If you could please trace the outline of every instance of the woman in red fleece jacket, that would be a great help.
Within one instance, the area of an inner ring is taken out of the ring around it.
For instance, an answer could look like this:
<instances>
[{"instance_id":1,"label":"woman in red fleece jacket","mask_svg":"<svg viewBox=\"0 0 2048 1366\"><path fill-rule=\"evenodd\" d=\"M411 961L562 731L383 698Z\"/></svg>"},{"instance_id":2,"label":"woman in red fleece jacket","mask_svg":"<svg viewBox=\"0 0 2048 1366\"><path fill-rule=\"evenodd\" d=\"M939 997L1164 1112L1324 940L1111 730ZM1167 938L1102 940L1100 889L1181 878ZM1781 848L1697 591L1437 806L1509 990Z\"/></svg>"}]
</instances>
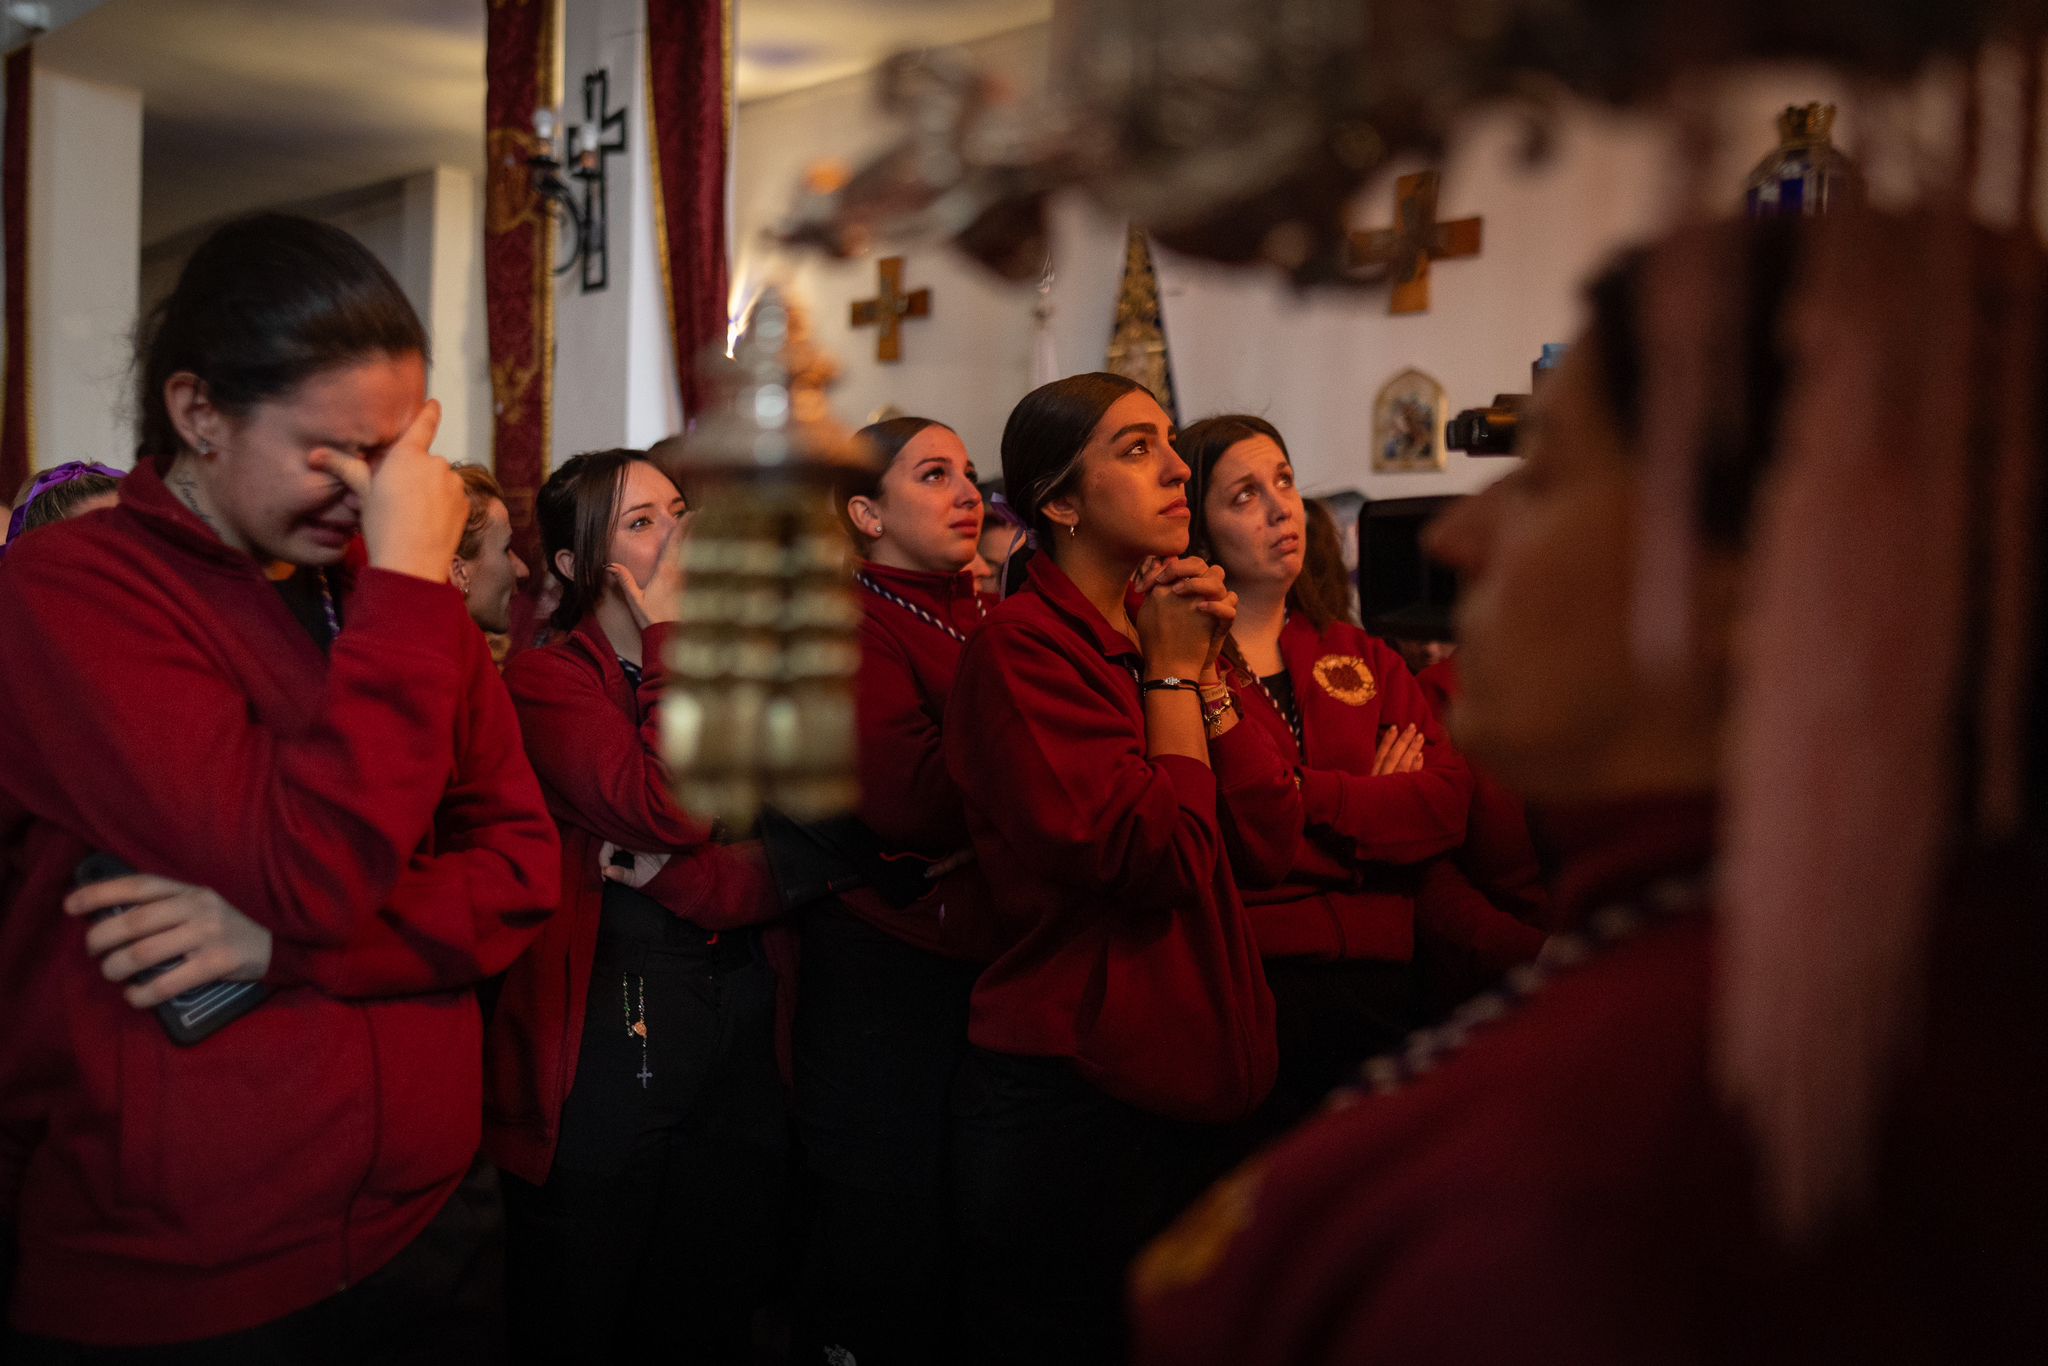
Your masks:
<instances>
[{"instance_id":1,"label":"woman in red fleece jacket","mask_svg":"<svg viewBox=\"0 0 2048 1366\"><path fill-rule=\"evenodd\" d=\"M1002 951L974 988L969 1053L956 1086L956 1188L963 1235L963 1324L970 1340L956 1358L982 1363L1115 1361L1121 1352L1117 1286L1128 1255L1227 1146L1225 1126L1251 1115L1273 1077L1272 1004L1224 850L1217 795L1241 766L1270 764L1271 744L1236 720L1213 670L1232 607L1217 570L1181 556L1188 541L1187 468L1173 449L1171 421L1148 390L1120 376L1093 373L1041 386L1013 409L1002 442L1005 485L1040 543L1024 587L1001 604L967 644L949 702L944 748L991 891Z\"/></svg>"},{"instance_id":2,"label":"woman in red fleece jacket","mask_svg":"<svg viewBox=\"0 0 2048 1366\"><path fill-rule=\"evenodd\" d=\"M540 940L506 978L489 1037L486 1150L505 1172L514 1355L536 1361L625 1360L643 1343L704 1363L747 1360L753 1319L780 1247L787 1137L786 1101L776 1058L776 984L754 927L769 915L769 883L757 846L736 846L674 803L658 737L664 648L681 602L682 494L643 451L621 449L576 455L551 474L536 503L548 571L563 585L555 643L515 655L505 671L529 755L561 832L561 908Z\"/></svg>"},{"instance_id":3,"label":"woman in red fleece jacket","mask_svg":"<svg viewBox=\"0 0 2048 1366\"><path fill-rule=\"evenodd\" d=\"M966 1049L969 991L988 956L985 885L971 855L961 796L944 766L940 729L964 642L987 614L971 570L984 515L973 463L956 432L929 418L902 417L871 425L859 434L883 457L882 469L842 489L842 514L861 560L854 576L863 610L857 708L861 846L909 877L889 876L806 909L801 918L801 982L794 1033L795 1093L809 1183L810 1227L801 1336L814 1355L836 1348L862 1361L950 1363L955 1269L946 1173L952 1078Z\"/></svg>"},{"instance_id":4,"label":"woman in red fleece jacket","mask_svg":"<svg viewBox=\"0 0 2048 1366\"><path fill-rule=\"evenodd\" d=\"M1256 800L1279 810L1279 819L1232 823L1234 862L1275 996L1281 1076L1272 1119L1285 1123L1306 1112L1366 1057L1397 1044L1420 1021L1412 965L1420 915L1426 932L1432 909L1448 908L1507 939L1499 969L1535 954L1543 935L1486 906L1445 859L1465 838L1472 777L1401 659L1304 584L1305 511L1285 442L1269 422L1251 415L1225 415L1196 422L1182 435L1181 446L1193 470L1194 546L1223 568L1240 601L1224 669L1245 720L1267 732L1287 762L1265 775ZM1455 938L1472 938L1472 926L1450 925ZM1240 807L1256 798L1248 792L1232 795Z\"/></svg>"},{"instance_id":5,"label":"woman in red fleece jacket","mask_svg":"<svg viewBox=\"0 0 2048 1366\"><path fill-rule=\"evenodd\" d=\"M488 1182L466 1181L478 1145L480 1025L472 987L522 951L554 902L556 841L485 644L445 579L464 513L459 480L428 448L438 412L425 398L426 342L418 320L390 275L353 238L308 220L265 215L224 226L195 252L141 344L139 462L116 506L27 537L0 573L0 966L11 1012L0 1038L0 1204L17 1230L20 1269L9 1309L14 1360L70 1361L95 1348L168 1348L178 1361L491 1360L502 1340L499 1292L482 1251L497 1214ZM266 980L271 998L193 1046L176 1046L145 1004L223 971ZM100 850L145 873L67 896L82 858ZM182 953L188 961L148 985L115 984ZM360 529L368 567L339 573ZM81 913L133 903L89 928Z\"/></svg>"}]
</instances>

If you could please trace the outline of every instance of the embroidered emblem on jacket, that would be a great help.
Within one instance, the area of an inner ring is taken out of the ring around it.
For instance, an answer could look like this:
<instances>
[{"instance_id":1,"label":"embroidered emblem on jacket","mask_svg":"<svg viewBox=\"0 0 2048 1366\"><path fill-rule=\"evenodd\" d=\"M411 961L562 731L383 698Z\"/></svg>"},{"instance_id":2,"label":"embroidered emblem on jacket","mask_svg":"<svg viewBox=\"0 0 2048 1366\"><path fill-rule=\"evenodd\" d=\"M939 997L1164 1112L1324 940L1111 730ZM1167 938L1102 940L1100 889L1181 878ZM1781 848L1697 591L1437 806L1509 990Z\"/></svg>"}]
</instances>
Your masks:
<instances>
[{"instance_id":1,"label":"embroidered emblem on jacket","mask_svg":"<svg viewBox=\"0 0 2048 1366\"><path fill-rule=\"evenodd\" d=\"M1352 706L1364 706L1377 695L1377 682L1364 660L1354 656L1333 654L1324 656L1315 663L1313 671L1318 684L1333 698Z\"/></svg>"}]
</instances>

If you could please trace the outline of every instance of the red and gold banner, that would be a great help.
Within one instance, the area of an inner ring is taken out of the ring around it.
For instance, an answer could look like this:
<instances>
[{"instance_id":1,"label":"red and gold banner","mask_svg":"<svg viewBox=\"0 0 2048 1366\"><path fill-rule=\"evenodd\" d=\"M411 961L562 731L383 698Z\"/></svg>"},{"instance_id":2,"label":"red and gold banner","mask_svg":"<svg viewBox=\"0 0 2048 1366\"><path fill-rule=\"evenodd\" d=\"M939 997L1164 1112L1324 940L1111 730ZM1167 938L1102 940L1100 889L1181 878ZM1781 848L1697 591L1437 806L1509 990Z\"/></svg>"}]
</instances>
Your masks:
<instances>
[{"instance_id":1,"label":"red and gold banner","mask_svg":"<svg viewBox=\"0 0 2048 1366\"><path fill-rule=\"evenodd\" d=\"M487 51L487 166L484 261L490 368L494 402L493 463L512 518L514 550L531 566L541 564L533 503L548 467L553 360L553 216L534 186L527 159L543 150L532 129L536 110L554 108L555 0L488 0Z\"/></svg>"},{"instance_id":2,"label":"red and gold banner","mask_svg":"<svg viewBox=\"0 0 2048 1366\"><path fill-rule=\"evenodd\" d=\"M0 165L4 165L4 184L0 184L0 233L4 233L4 378L0 378L0 508L11 501L34 467L28 324L27 273L28 250L27 231L32 50L26 44L7 56L5 63L5 130Z\"/></svg>"},{"instance_id":3,"label":"red and gold banner","mask_svg":"<svg viewBox=\"0 0 2048 1366\"><path fill-rule=\"evenodd\" d=\"M726 230L727 153L731 112L731 0L647 0L647 25L649 140L654 178L658 253L663 265L672 336L685 417L695 418L702 402L699 357L706 347L724 342L727 333L728 273Z\"/></svg>"}]
</instances>

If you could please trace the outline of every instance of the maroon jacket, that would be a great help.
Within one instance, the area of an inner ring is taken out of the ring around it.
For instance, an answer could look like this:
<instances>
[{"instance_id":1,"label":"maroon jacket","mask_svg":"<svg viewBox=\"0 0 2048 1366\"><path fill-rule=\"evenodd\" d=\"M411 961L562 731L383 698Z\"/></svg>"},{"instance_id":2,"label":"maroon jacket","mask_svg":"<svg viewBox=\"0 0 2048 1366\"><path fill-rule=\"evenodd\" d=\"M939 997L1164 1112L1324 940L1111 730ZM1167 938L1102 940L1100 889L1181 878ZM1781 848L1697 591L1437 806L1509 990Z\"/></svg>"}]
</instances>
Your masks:
<instances>
[{"instance_id":1,"label":"maroon jacket","mask_svg":"<svg viewBox=\"0 0 2048 1366\"><path fill-rule=\"evenodd\" d=\"M560 907L541 937L508 974L488 1031L484 1148L495 1163L532 1184L544 1182L552 1163L562 1108L573 1082L602 909L603 885L598 856L605 841L639 852L671 854L664 868L641 890L682 918L712 931L758 923L772 915L769 879L758 846L716 844L711 828L675 804L660 752L658 701L667 680L661 658L671 627L653 624L642 635L643 676L637 692L631 687L604 632L591 615L560 640L515 655L504 670L530 758L561 834Z\"/></svg>"},{"instance_id":2,"label":"maroon jacket","mask_svg":"<svg viewBox=\"0 0 2048 1366\"><path fill-rule=\"evenodd\" d=\"M2048 856L2031 833L2001 850L1971 849L1933 904L1916 1046L1898 1061L1865 1199L1810 1240L1789 1243L1765 1226L1753 1139L1726 1103L1711 1048L1719 999L1714 914L1698 911L1649 929L1563 974L1406 1088L1327 1111L1224 1183L1140 1263L1136 1279L1139 1365L1448 1366L1500 1361L1606 1366L1811 1366L1815 1363L2032 1363L2048 1360L2048 1193L2040 1153L2040 1078L2048 1069L2039 985L2048 970ZM1712 834L1705 801L1669 798L1545 813L1562 860L1557 902L1575 920L1702 866Z\"/></svg>"},{"instance_id":3,"label":"maroon jacket","mask_svg":"<svg viewBox=\"0 0 2048 1366\"><path fill-rule=\"evenodd\" d=\"M1713 1274L1741 1262L1730 1250L1753 1246L1742 1146L1717 1101L1709 1069L1709 939L1707 917L1695 909L1571 970L1399 1090L1337 1103L1225 1181L1139 1260L1134 1276L1138 1364L1463 1366L1470 1362L1687 1363L1713 1359L1702 1312L1729 1283ZM1681 798L1587 811L1566 897L1575 909L1636 900L1662 878L1701 874L1712 831L1706 802Z\"/></svg>"},{"instance_id":4,"label":"maroon jacket","mask_svg":"<svg viewBox=\"0 0 2048 1366\"><path fill-rule=\"evenodd\" d=\"M1466 839L1456 856L1457 865L1470 881L1492 904L1521 921L1547 931L1566 928L1556 920L1552 899L1546 886L1524 802L1482 769L1474 767L1471 810ZM1454 655L1423 670L1416 680L1440 722L1459 689Z\"/></svg>"},{"instance_id":5,"label":"maroon jacket","mask_svg":"<svg viewBox=\"0 0 2048 1366\"><path fill-rule=\"evenodd\" d=\"M1471 773L1441 728L1399 656L1355 625L1335 621L1320 632L1297 615L1283 626L1279 644L1302 721L1306 754L1261 685L1239 668L1229 674L1246 725L1259 729L1284 758L1263 793L1231 791L1233 812L1255 799L1269 810L1264 820L1232 822L1232 855L1262 953L1269 957L1366 958L1405 962L1414 952L1419 898L1472 909L1463 894L1432 869L1464 840ZM1374 776L1370 773L1382 727L1413 725L1425 735L1424 767L1416 773Z\"/></svg>"},{"instance_id":6,"label":"maroon jacket","mask_svg":"<svg viewBox=\"0 0 2048 1366\"><path fill-rule=\"evenodd\" d=\"M858 774L861 789L860 818L889 849L937 861L969 847L970 840L961 793L946 769L941 744L941 726L963 643L906 607L862 587L861 666L857 682ZM986 884L978 863L968 863L935 882L929 895L900 910L868 888L845 893L842 904L866 922L916 947L959 960L984 963L994 956ZM965 636L979 627L993 601L975 594L971 572L946 575L910 572L866 563L860 574Z\"/></svg>"},{"instance_id":7,"label":"maroon jacket","mask_svg":"<svg viewBox=\"0 0 2048 1366\"><path fill-rule=\"evenodd\" d=\"M1070 1057L1090 1084L1135 1106L1183 1119L1224 1122L1250 1114L1271 1087L1275 1066L1272 1002L1224 848L1216 795L1237 765L1266 763L1271 746L1241 725L1210 747L1215 770L1182 756L1148 757L1137 653L1046 555L1038 555L1023 589L1001 604L966 645L948 709L980 723L948 726L943 741L947 766L964 797L970 834L991 888L1002 953L978 981L971 1004L970 1039L1000 1052Z\"/></svg>"},{"instance_id":8,"label":"maroon jacket","mask_svg":"<svg viewBox=\"0 0 2048 1366\"><path fill-rule=\"evenodd\" d=\"M331 1295L388 1262L435 1216L475 1155L482 1093L474 982L505 967L529 942L555 900L556 841L485 642L450 586L366 568L344 600L344 630L323 654L252 559L218 542L145 465L123 481L119 506L27 537L0 573L0 987L10 1005L0 1037L0 1213L18 1220L22 1256L11 1316L21 1330L100 1345L145 1344L215 1335L263 1323ZM173 1045L151 1012L130 1008L82 945L86 925L59 910L81 856L97 848L142 869L211 888L274 934L270 1001L193 1047Z\"/></svg>"}]
</instances>

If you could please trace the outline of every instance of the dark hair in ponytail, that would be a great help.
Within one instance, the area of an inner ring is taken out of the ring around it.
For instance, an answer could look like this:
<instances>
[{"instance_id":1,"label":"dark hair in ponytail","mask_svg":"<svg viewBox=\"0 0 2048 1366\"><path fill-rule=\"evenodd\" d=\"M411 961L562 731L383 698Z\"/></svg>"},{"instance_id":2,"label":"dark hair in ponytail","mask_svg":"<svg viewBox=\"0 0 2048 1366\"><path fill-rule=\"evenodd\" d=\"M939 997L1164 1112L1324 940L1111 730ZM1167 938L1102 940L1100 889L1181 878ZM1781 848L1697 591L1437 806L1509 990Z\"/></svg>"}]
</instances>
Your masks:
<instances>
[{"instance_id":1,"label":"dark hair in ponytail","mask_svg":"<svg viewBox=\"0 0 2048 1366\"><path fill-rule=\"evenodd\" d=\"M906 445L921 432L934 427L951 430L947 425L935 419L916 416L899 416L868 424L856 433L857 437L867 442L880 458L875 473L875 486L879 489L880 476L890 467Z\"/></svg>"},{"instance_id":2,"label":"dark hair in ponytail","mask_svg":"<svg viewBox=\"0 0 2048 1366\"><path fill-rule=\"evenodd\" d=\"M188 259L172 292L146 318L137 333L137 458L175 456L183 445L164 400L164 388L171 375L189 371L204 383L210 403L239 418L257 403L284 395L315 374L373 357L429 356L427 333L409 301L385 267L358 240L332 226L298 216L269 213L235 219L213 232Z\"/></svg>"},{"instance_id":3,"label":"dark hair in ponytail","mask_svg":"<svg viewBox=\"0 0 2048 1366\"><path fill-rule=\"evenodd\" d=\"M840 477L835 488L834 504L843 525L858 552L866 556L868 541L853 524L848 511L848 504L853 497L880 498L882 480L897 457L913 438L931 428L954 430L936 419L914 416L900 416L869 424L854 434L874 451L879 460L872 468L852 470Z\"/></svg>"},{"instance_id":4,"label":"dark hair in ponytail","mask_svg":"<svg viewBox=\"0 0 2048 1366\"><path fill-rule=\"evenodd\" d=\"M1041 512L1045 503L1065 492L1075 476L1082 450L1106 411L1126 394L1150 392L1135 381L1112 373L1094 372L1072 376L1038 387L1019 401L1008 418L1001 442L1002 474L1010 505L1022 516L1042 547L1048 542L1051 527Z\"/></svg>"},{"instance_id":5,"label":"dark hair in ponytail","mask_svg":"<svg viewBox=\"0 0 2048 1366\"><path fill-rule=\"evenodd\" d=\"M539 491L535 507L547 571L562 584L561 602L549 619L556 631L570 631L602 600L607 584L611 532L627 468L631 463L651 461L648 452L627 447L577 454L556 468ZM566 550L573 556L573 574L564 575L556 563L558 552Z\"/></svg>"}]
</instances>

